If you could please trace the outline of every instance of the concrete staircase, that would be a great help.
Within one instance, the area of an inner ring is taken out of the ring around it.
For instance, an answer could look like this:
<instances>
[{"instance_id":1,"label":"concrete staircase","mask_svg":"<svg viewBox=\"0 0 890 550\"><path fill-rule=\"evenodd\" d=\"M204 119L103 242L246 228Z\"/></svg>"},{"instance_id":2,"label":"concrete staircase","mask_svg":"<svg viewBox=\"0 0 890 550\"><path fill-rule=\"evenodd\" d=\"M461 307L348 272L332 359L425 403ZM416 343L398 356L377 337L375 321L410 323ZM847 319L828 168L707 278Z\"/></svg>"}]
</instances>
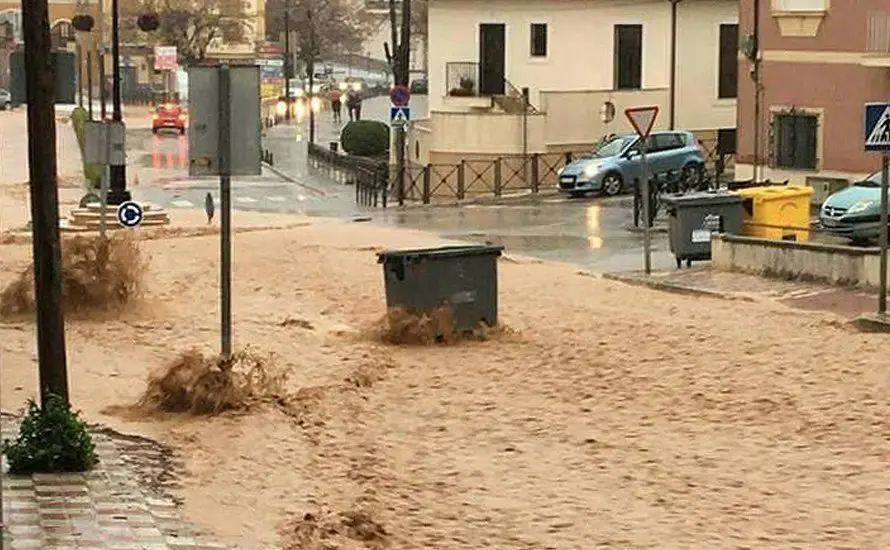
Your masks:
<instances>
[{"instance_id":1,"label":"concrete staircase","mask_svg":"<svg viewBox=\"0 0 890 550\"><path fill-rule=\"evenodd\" d=\"M524 109L524 102L522 96L512 95L496 95L492 97L494 106L499 109L508 114L522 114ZM539 111L532 105L530 103L527 107L527 112L530 114L535 114Z\"/></svg>"},{"instance_id":2,"label":"concrete staircase","mask_svg":"<svg viewBox=\"0 0 890 550\"><path fill-rule=\"evenodd\" d=\"M101 207L100 203L88 203L86 207L73 209L66 220L60 225L60 229L65 232L77 232L98 231L100 227ZM148 203L142 205L144 212L144 216L141 227L156 227L169 225L171 222L169 214L159 206ZM113 206L108 206L106 214L106 229L111 230L124 229L117 220L117 209Z\"/></svg>"}]
</instances>

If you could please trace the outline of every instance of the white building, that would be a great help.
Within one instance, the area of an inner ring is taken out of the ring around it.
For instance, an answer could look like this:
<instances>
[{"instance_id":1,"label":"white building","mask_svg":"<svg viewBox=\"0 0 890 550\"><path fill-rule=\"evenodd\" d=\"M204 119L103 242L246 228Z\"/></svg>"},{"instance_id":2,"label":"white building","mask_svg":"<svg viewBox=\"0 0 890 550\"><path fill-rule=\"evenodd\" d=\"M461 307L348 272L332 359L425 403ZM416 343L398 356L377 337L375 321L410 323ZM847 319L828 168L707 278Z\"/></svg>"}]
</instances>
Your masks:
<instances>
[{"instance_id":1,"label":"white building","mask_svg":"<svg viewBox=\"0 0 890 550\"><path fill-rule=\"evenodd\" d=\"M586 150L604 134L632 131L622 112L627 106L658 105L661 109L655 127L668 128L671 120L671 83L672 3L668 0L429 0L429 118L413 121L409 143L409 158L416 163L450 164L468 158L540 152ZM736 124L736 98L738 71L738 0L685 0L676 5L676 81L673 119L675 128L695 131L704 142L714 144L720 129L724 140L733 138ZM516 99L527 86L533 110L524 117L521 100ZM607 102L616 110L614 120L606 124L602 115Z\"/></svg>"}]
</instances>

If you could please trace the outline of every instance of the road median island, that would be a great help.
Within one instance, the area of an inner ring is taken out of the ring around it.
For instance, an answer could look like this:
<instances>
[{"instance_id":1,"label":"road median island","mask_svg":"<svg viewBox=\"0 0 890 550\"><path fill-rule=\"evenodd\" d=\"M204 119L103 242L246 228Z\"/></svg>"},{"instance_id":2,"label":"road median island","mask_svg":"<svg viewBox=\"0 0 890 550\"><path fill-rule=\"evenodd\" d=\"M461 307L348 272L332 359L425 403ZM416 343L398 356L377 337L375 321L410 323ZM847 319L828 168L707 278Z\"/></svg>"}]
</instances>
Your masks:
<instances>
[{"instance_id":1,"label":"road median island","mask_svg":"<svg viewBox=\"0 0 890 550\"><path fill-rule=\"evenodd\" d=\"M139 304L108 320L70 319L67 332L72 400L87 420L142 434L177 448L184 461L179 491L185 517L231 547L241 549L349 547L433 548L512 548L520 538L529 546L568 549L614 544L627 548L684 546L706 547L731 538L734 544L821 547L837 543L866 547L890 529L890 500L884 488L882 419L890 415L890 403L869 397L887 369L881 334L854 334L843 325L826 324L822 314L796 311L770 301L706 300L652 290L580 273L576 265L498 259L499 321L507 333L438 343L426 337L419 342L382 337L380 321L386 314L379 250L435 247L446 243L427 233L322 219L302 220L235 212L234 226L267 228L234 233L233 278L234 347L268 357L276 376L274 390L238 387L237 399L219 406L204 393L156 406L176 391L170 378L186 373L190 387L219 383L213 360L219 341L219 235L162 236L138 242L146 262ZM23 404L36 387L32 320L0 322L4 382L0 397L9 408ZM28 243L6 245L0 258L0 289L14 282L27 265ZM186 211L178 222L184 228L201 226L201 212ZM819 508L832 513L812 516L813 487L820 487ZM826 365L825 357L856 357L843 366ZM153 410L133 408L149 395ZM168 366L167 377L151 376Z\"/></svg>"}]
</instances>

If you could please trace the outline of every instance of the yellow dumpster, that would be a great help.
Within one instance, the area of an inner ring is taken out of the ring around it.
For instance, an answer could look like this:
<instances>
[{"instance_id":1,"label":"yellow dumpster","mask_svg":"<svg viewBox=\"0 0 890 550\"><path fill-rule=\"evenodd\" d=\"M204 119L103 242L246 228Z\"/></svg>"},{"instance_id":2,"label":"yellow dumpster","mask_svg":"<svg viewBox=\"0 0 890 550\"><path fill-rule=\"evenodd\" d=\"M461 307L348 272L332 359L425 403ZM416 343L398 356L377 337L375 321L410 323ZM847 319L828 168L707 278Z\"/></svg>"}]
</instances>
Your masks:
<instances>
[{"instance_id":1,"label":"yellow dumpster","mask_svg":"<svg viewBox=\"0 0 890 550\"><path fill-rule=\"evenodd\" d=\"M742 235L778 240L808 241L810 231L810 198L814 189L804 186L766 186L738 190L737 194L743 198L743 218Z\"/></svg>"}]
</instances>

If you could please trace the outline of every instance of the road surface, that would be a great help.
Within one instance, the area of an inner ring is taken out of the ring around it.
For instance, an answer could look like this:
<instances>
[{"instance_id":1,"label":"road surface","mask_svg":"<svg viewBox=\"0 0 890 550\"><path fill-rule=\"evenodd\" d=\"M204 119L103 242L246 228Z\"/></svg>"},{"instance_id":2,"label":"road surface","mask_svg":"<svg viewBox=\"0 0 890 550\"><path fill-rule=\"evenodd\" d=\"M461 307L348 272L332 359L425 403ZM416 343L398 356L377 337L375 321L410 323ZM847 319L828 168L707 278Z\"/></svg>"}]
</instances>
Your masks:
<instances>
[{"instance_id":1,"label":"road surface","mask_svg":"<svg viewBox=\"0 0 890 550\"><path fill-rule=\"evenodd\" d=\"M306 143L309 128L305 119L267 130L263 145L275 155L275 171L265 170L263 176L234 180L232 193L234 209L290 213L339 218L370 218L371 223L402 226L434 232L447 238L501 244L511 252L551 260L569 262L595 271L619 271L636 270L642 267L642 233L631 230L632 209L628 198L608 199L595 198L578 200L552 195L506 200L498 204L396 209L364 207L355 204L353 187L331 177L327 171L314 169L307 164ZM148 129L133 128L128 133L131 166L141 181L134 191L137 198L159 204L173 211L180 208L202 208L207 191L218 196L218 181L214 179L193 180L187 176L187 139L175 135L153 136ZM653 233L653 269L671 268L674 264L664 233ZM388 98L375 98L365 101L365 117L384 121L389 115ZM338 132L327 112L317 116L317 141L333 140ZM416 113L426 112L424 98L415 98L411 109Z\"/></svg>"}]
</instances>

